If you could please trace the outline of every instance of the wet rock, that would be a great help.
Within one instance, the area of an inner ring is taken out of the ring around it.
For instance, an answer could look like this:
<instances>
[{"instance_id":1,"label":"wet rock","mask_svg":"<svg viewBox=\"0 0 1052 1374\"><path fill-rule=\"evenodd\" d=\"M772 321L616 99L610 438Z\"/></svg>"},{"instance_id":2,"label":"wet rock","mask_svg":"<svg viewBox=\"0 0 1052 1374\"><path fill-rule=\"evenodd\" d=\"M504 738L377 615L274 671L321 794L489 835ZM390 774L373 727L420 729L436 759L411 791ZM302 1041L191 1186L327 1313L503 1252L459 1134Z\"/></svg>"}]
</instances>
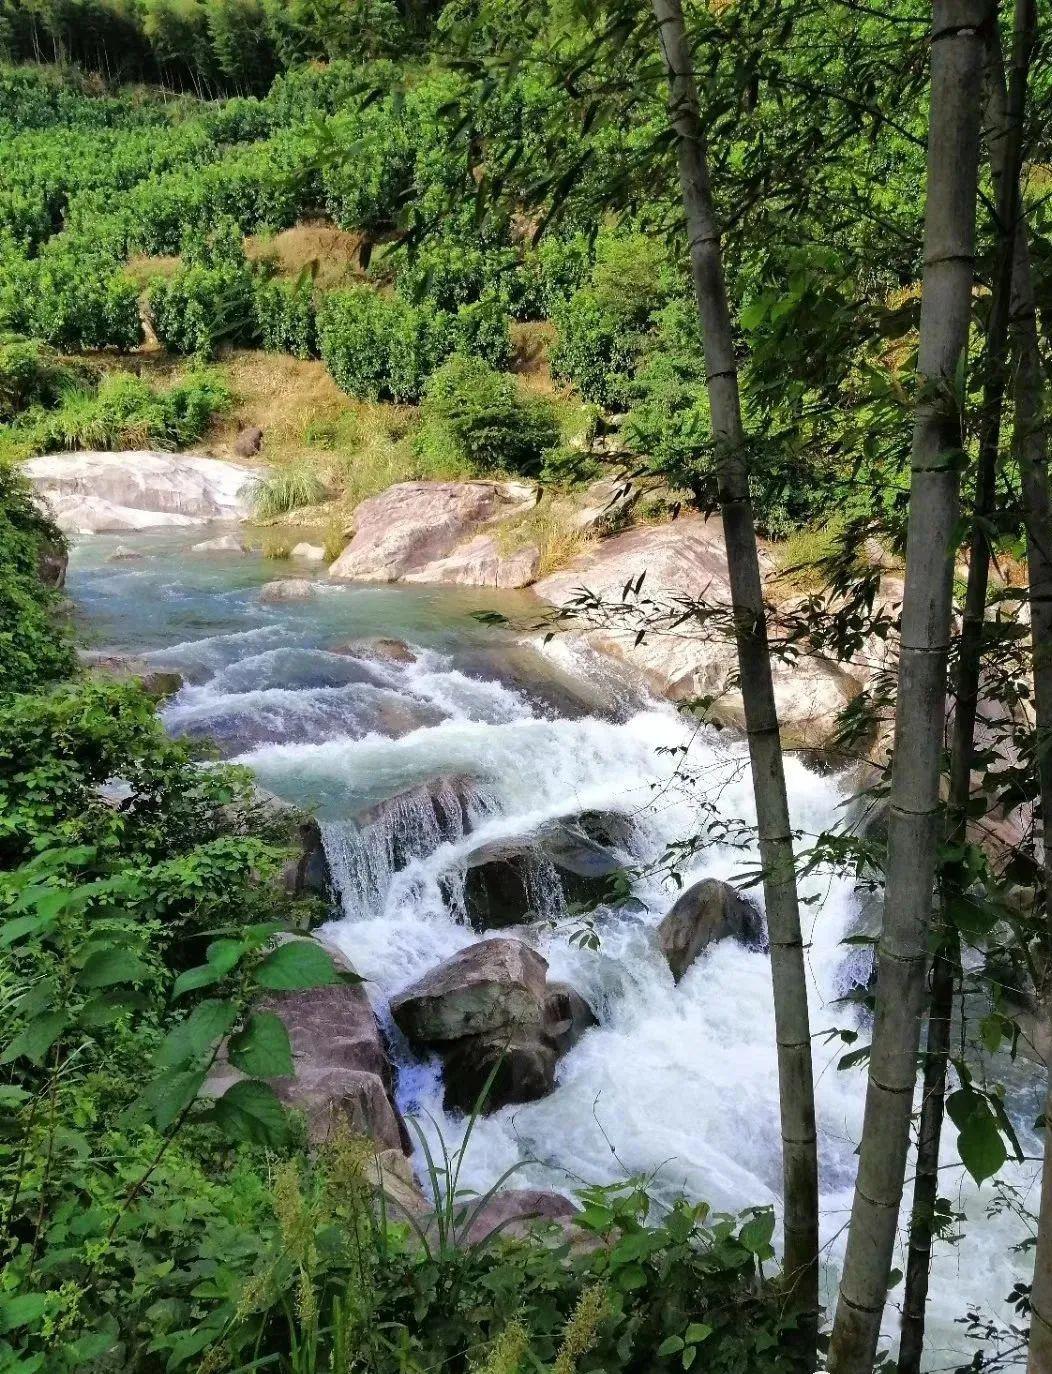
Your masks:
<instances>
[{"instance_id":1,"label":"wet rock","mask_svg":"<svg viewBox=\"0 0 1052 1374\"><path fill-rule=\"evenodd\" d=\"M245 545L233 535L229 534L198 543L192 546L191 552L198 553L226 553L242 555L247 552Z\"/></svg>"},{"instance_id":2,"label":"wet rock","mask_svg":"<svg viewBox=\"0 0 1052 1374\"><path fill-rule=\"evenodd\" d=\"M257 426L246 426L240 430L233 444L234 453L239 457L248 458L256 455L261 450L263 439L263 431Z\"/></svg>"},{"instance_id":3,"label":"wet rock","mask_svg":"<svg viewBox=\"0 0 1052 1374\"><path fill-rule=\"evenodd\" d=\"M331 653L381 662L403 665L415 662L418 655L405 642L397 639L379 637L354 639L328 649Z\"/></svg>"},{"instance_id":4,"label":"wet rock","mask_svg":"<svg viewBox=\"0 0 1052 1374\"><path fill-rule=\"evenodd\" d=\"M265 604L270 604L311 600L317 595L314 582L304 579L289 578L291 579L278 579L267 583L260 589L259 600Z\"/></svg>"},{"instance_id":5,"label":"wet rock","mask_svg":"<svg viewBox=\"0 0 1052 1374\"><path fill-rule=\"evenodd\" d=\"M39 496L50 509L60 529L70 534L133 530L169 525L175 526L247 517L250 513L251 474L232 464L199 455L137 451L129 452L82 452L45 455L28 460L23 469Z\"/></svg>"},{"instance_id":6,"label":"wet rock","mask_svg":"<svg viewBox=\"0 0 1052 1374\"><path fill-rule=\"evenodd\" d=\"M658 944L678 982L701 953L716 941L732 939L744 944L755 946L763 942L764 935L762 921L756 908L728 884L716 879L705 879L695 884L682 894L658 926L657 935Z\"/></svg>"},{"instance_id":7,"label":"wet rock","mask_svg":"<svg viewBox=\"0 0 1052 1374\"><path fill-rule=\"evenodd\" d=\"M144 555L141 551L125 545L118 545L116 549L107 557L107 563L113 563L127 561L143 561Z\"/></svg>"},{"instance_id":8,"label":"wet rock","mask_svg":"<svg viewBox=\"0 0 1052 1374\"><path fill-rule=\"evenodd\" d=\"M413 857L425 857L442 843L461 839L470 829L470 807L475 795L475 781L463 775L444 775L395 794L357 813L352 820L360 835L374 834L384 849L389 872L400 871Z\"/></svg>"},{"instance_id":9,"label":"wet rock","mask_svg":"<svg viewBox=\"0 0 1052 1374\"><path fill-rule=\"evenodd\" d=\"M154 667L146 660L129 655L109 654L102 652L80 651L78 656L82 665L94 673L119 681L137 681L146 694L154 700L160 701L177 693L183 685L182 675L175 670Z\"/></svg>"},{"instance_id":10,"label":"wet rock","mask_svg":"<svg viewBox=\"0 0 1052 1374\"><path fill-rule=\"evenodd\" d=\"M355 511L355 537L328 570L335 580L396 581L450 555L482 526L527 508L536 500L535 490L523 483L473 482L412 482L398 484L360 504Z\"/></svg>"},{"instance_id":11,"label":"wet rock","mask_svg":"<svg viewBox=\"0 0 1052 1374\"><path fill-rule=\"evenodd\" d=\"M596 714L604 718L622 719L626 715L625 698L631 699L633 709L638 709L646 699L646 693L619 692L616 688L609 670L597 681L566 671L532 644L503 642L493 645L459 645L454 651L454 666L466 675L488 681L495 681L525 697L536 706L572 720Z\"/></svg>"},{"instance_id":12,"label":"wet rock","mask_svg":"<svg viewBox=\"0 0 1052 1374\"><path fill-rule=\"evenodd\" d=\"M392 1000L391 1009L397 1025L412 1043L442 1056L445 1107L470 1113L479 1105L486 1114L509 1104L538 1100L553 1089L558 1058L582 1035L590 1013L582 999L563 984L546 984L547 964L543 957L519 940L503 937L480 941L445 961Z\"/></svg>"},{"instance_id":13,"label":"wet rock","mask_svg":"<svg viewBox=\"0 0 1052 1374\"><path fill-rule=\"evenodd\" d=\"M407 582L436 583L491 587L501 589L516 589L528 586L536 580L540 564L540 551L534 544L509 553L502 553L494 537L482 534L459 546L447 557L428 563L425 567L405 574L403 580Z\"/></svg>"},{"instance_id":14,"label":"wet rock","mask_svg":"<svg viewBox=\"0 0 1052 1374\"><path fill-rule=\"evenodd\" d=\"M391 1010L397 1025L412 1042L433 1047L468 1038L520 1034L529 1028L539 1035L543 1026L547 963L542 956L519 940L496 937L473 944L436 967L392 999Z\"/></svg>"},{"instance_id":15,"label":"wet rock","mask_svg":"<svg viewBox=\"0 0 1052 1374\"><path fill-rule=\"evenodd\" d=\"M581 903L602 901L607 889L609 878L622 867L616 856L574 825L555 821L526 839L487 843L468 854L464 888L465 906L474 927L479 931L517 925L533 919L546 904L546 897L554 882L566 901Z\"/></svg>"},{"instance_id":16,"label":"wet rock","mask_svg":"<svg viewBox=\"0 0 1052 1374\"><path fill-rule=\"evenodd\" d=\"M549 982L544 1004L545 1036L560 1057L575 1046L587 1030L598 1024L598 1020L592 1008L582 995L567 982Z\"/></svg>"},{"instance_id":17,"label":"wet rock","mask_svg":"<svg viewBox=\"0 0 1052 1374\"><path fill-rule=\"evenodd\" d=\"M286 846L294 851L294 856L287 861L282 872L282 881L289 894L297 897L312 894L329 900L332 892L332 879L319 824L316 818L308 812L272 794L257 784L253 789L253 795L244 822L245 828L275 844Z\"/></svg>"},{"instance_id":18,"label":"wet rock","mask_svg":"<svg viewBox=\"0 0 1052 1374\"><path fill-rule=\"evenodd\" d=\"M299 558L313 562L322 562L325 558L325 550L323 546L313 544L303 541L293 546L290 557Z\"/></svg>"}]
</instances>

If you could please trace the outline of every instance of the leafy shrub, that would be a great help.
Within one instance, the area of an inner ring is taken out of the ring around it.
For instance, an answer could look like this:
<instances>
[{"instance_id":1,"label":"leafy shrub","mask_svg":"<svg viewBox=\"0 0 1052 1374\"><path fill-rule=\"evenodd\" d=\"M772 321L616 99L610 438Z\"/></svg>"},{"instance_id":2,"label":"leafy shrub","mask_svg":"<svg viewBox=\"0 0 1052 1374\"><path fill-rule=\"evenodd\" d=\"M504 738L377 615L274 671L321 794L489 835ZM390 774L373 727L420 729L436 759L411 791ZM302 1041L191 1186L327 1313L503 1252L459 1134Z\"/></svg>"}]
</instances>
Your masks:
<instances>
[{"instance_id":1,"label":"leafy shrub","mask_svg":"<svg viewBox=\"0 0 1052 1374\"><path fill-rule=\"evenodd\" d=\"M173 276L152 281L147 295L156 336L166 347L178 353L209 357L219 342L249 343L255 339L257 329L255 305L257 277L245 256L240 234L232 221L225 221L214 234L203 240L190 239L184 249L183 263Z\"/></svg>"},{"instance_id":2,"label":"leafy shrub","mask_svg":"<svg viewBox=\"0 0 1052 1374\"><path fill-rule=\"evenodd\" d=\"M454 351L468 352L497 365L507 358L510 348L506 319L498 303L488 300L461 307L456 313L436 310L428 305L414 306L398 297L386 297L367 287L328 294L317 316L320 352L337 384L359 398L416 402L421 396L427 377Z\"/></svg>"},{"instance_id":3,"label":"leafy shrub","mask_svg":"<svg viewBox=\"0 0 1052 1374\"><path fill-rule=\"evenodd\" d=\"M503 302L506 310L515 314L520 294L517 285L518 254L511 247L491 248L456 237L445 236L425 243L405 264L398 276L398 291L411 302L426 300L439 309L455 310L464 305L478 301L484 296L491 296Z\"/></svg>"},{"instance_id":4,"label":"leafy shrub","mask_svg":"<svg viewBox=\"0 0 1052 1374\"><path fill-rule=\"evenodd\" d=\"M327 494L325 484L310 467L305 465L280 469L259 480L252 493L253 512L258 519L269 520L298 508L317 504L324 500Z\"/></svg>"},{"instance_id":5,"label":"leafy shrub","mask_svg":"<svg viewBox=\"0 0 1052 1374\"><path fill-rule=\"evenodd\" d=\"M284 352L303 359L317 357L317 332L313 285L308 275L295 282L276 280L260 283L255 293L255 313L256 329L262 347L269 351Z\"/></svg>"},{"instance_id":6,"label":"leafy shrub","mask_svg":"<svg viewBox=\"0 0 1052 1374\"><path fill-rule=\"evenodd\" d=\"M55 403L64 384L68 384L71 378L70 370L61 365L51 350L34 341L13 341L0 346L0 422L7 422L32 405L48 406Z\"/></svg>"},{"instance_id":7,"label":"leafy shrub","mask_svg":"<svg viewBox=\"0 0 1052 1374\"><path fill-rule=\"evenodd\" d=\"M59 238L49 242L38 257L27 259L14 250L0 248L0 328L33 337L65 350L109 348L132 349L142 340L136 286L108 255Z\"/></svg>"},{"instance_id":8,"label":"leafy shrub","mask_svg":"<svg viewBox=\"0 0 1052 1374\"><path fill-rule=\"evenodd\" d=\"M544 401L522 399L513 377L495 371L482 360L455 354L427 381L422 414L425 426L417 442L425 445L447 435L458 455L480 470L498 469L531 474L539 472L545 453L557 443L560 432L551 408Z\"/></svg>"},{"instance_id":9,"label":"leafy shrub","mask_svg":"<svg viewBox=\"0 0 1052 1374\"><path fill-rule=\"evenodd\" d=\"M11 466L0 462L0 694L28 691L67 675L72 667L72 649L68 638L56 618L55 593L42 585L38 571L43 554L64 548L64 541L56 529L42 516L23 480Z\"/></svg>"},{"instance_id":10,"label":"leafy shrub","mask_svg":"<svg viewBox=\"0 0 1052 1374\"><path fill-rule=\"evenodd\" d=\"M62 388L52 409L39 406L25 412L10 433L23 441L28 450L68 449L181 448L198 440L218 413L228 408L231 400L228 388L216 374L202 371L190 374L166 390L156 391L140 378L123 372L105 374L94 389L72 384Z\"/></svg>"}]
</instances>

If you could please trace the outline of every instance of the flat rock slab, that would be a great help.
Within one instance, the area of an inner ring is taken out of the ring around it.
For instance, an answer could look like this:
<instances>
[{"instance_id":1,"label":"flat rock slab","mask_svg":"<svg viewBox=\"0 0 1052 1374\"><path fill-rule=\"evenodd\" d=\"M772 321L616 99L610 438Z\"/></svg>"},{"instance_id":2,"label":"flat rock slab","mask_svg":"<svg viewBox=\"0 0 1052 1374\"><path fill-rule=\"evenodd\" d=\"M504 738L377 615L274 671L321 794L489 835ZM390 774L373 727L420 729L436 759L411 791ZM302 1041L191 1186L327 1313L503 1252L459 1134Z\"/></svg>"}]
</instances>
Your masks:
<instances>
[{"instance_id":1,"label":"flat rock slab","mask_svg":"<svg viewBox=\"0 0 1052 1374\"><path fill-rule=\"evenodd\" d=\"M403 580L407 582L436 583L492 587L500 589L518 589L532 584L536 579L540 563L540 550L533 545L505 554L492 536L481 534L455 549L448 557L431 562L421 569L406 574Z\"/></svg>"},{"instance_id":2,"label":"flat rock slab","mask_svg":"<svg viewBox=\"0 0 1052 1374\"><path fill-rule=\"evenodd\" d=\"M401 580L448 556L477 533L479 528L528 508L536 499L535 490L526 484L511 482L419 482L400 483L361 503L355 511L355 537L328 570L335 580L391 582Z\"/></svg>"},{"instance_id":3,"label":"flat rock slab","mask_svg":"<svg viewBox=\"0 0 1052 1374\"><path fill-rule=\"evenodd\" d=\"M132 450L117 452L79 452L44 455L27 460L22 470L50 509L59 527L67 533L94 533L189 525L219 520L241 520L250 514L254 475L243 467L201 455Z\"/></svg>"}]
</instances>

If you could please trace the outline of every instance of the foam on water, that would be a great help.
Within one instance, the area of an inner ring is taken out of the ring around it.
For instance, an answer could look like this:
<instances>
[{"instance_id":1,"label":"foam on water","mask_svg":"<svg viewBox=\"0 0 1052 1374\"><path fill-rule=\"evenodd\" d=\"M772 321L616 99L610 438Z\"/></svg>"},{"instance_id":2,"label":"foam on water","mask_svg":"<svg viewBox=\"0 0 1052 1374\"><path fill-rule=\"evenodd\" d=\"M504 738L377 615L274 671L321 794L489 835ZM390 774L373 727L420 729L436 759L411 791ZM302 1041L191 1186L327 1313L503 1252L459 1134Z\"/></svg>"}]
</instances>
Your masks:
<instances>
[{"instance_id":1,"label":"foam on water","mask_svg":"<svg viewBox=\"0 0 1052 1374\"><path fill-rule=\"evenodd\" d=\"M313 603L261 610L250 592L223 585L216 571L175 565L177 587L156 604L173 612L166 642L151 621L151 654L194 678L166 707L167 721L176 732L224 731L267 788L317 808L343 911L325 930L362 973L385 1023L389 996L478 937L465 920L461 893L468 852L482 843L527 837L551 821L593 810L629 818L621 859L632 868L655 864L668 847L704 830L712 809L734 829L755 819L744 748L654 702L638 710L638 692L613 687L622 708L616 718L561 719L515 687L458 668L457 647L467 622L431 636L412 663L375 662L329 652L336 633L418 636L413 630L430 614L422 592L346 589ZM591 1003L601 1020L560 1063L556 1090L541 1102L503 1109L477 1124L461 1174L464 1186L486 1189L511 1165L521 1166L516 1179L572 1191L575 1185L647 1173L659 1198L684 1193L726 1210L780 1201L777 1078L768 958L726 942L712 949L675 985L652 934L676 895L653 871L637 881L640 910L598 912L599 950L579 948L551 883L539 894L553 920L522 932ZM1019 1223L1005 1210L986 1216L992 1192L976 1190L962 1173L949 1131L944 1147L945 1191L968 1217L966 1251L938 1246L932 1287L931 1364L940 1367L974 1351L953 1325L971 1302L995 1312L1026 1264L1011 1248L1021 1239ZM831 1297L851 1201L864 1097L864 1075L835 1069L843 1047L815 1038L826 1290ZM857 918L859 902L848 879L815 874L804 885L813 1030L846 1025L852 1013L834 1003L846 982L843 937ZM844 797L836 779L816 776L791 759L788 778L794 826L814 835L834 823ZM414 1062L404 1049L398 1088L404 1109L427 1109L450 1147L461 1141L464 1122L443 1112L436 1064ZM756 866L756 853L728 842L698 852L681 871L684 885L709 875L734 880ZM557 639L548 650L560 669L594 682L610 672L595 655ZM1031 1165L1008 1171L1008 1180L1029 1189L1036 1171ZM359 823L351 817L400 793L400 800ZM96 604L106 606L107 577L94 571ZM149 594L150 572L119 572ZM426 793L408 791L438 777L451 781ZM892 1334L898 1317L891 1303L886 1327Z\"/></svg>"}]
</instances>

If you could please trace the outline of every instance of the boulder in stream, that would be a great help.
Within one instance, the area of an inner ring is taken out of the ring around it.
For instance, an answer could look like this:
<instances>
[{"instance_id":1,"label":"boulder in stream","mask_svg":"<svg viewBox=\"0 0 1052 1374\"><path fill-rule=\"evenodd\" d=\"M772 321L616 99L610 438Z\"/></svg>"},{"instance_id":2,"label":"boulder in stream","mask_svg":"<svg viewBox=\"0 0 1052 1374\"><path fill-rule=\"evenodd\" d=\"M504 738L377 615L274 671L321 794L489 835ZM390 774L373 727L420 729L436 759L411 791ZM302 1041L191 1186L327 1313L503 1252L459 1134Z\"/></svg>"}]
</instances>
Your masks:
<instances>
[{"instance_id":1,"label":"boulder in stream","mask_svg":"<svg viewBox=\"0 0 1052 1374\"><path fill-rule=\"evenodd\" d=\"M657 937L659 947L667 959L676 982L680 981L688 969L705 949L720 940L731 939L750 946L759 946L764 938L763 924L758 910L731 885L711 877L694 884L682 894L658 926Z\"/></svg>"},{"instance_id":2,"label":"boulder in stream","mask_svg":"<svg viewBox=\"0 0 1052 1374\"><path fill-rule=\"evenodd\" d=\"M346 641L330 648L328 652L341 655L384 663L404 665L414 663L418 655L407 643L398 639L382 637L364 637Z\"/></svg>"},{"instance_id":3,"label":"boulder in stream","mask_svg":"<svg viewBox=\"0 0 1052 1374\"><path fill-rule=\"evenodd\" d=\"M564 984L547 985L547 963L540 954L519 940L502 937L479 941L444 962L392 999L391 1010L397 1025L414 1045L441 1054L444 1074L444 1101L447 1108L471 1112L493 1074L483 1111L487 1113L509 1104L538 1100L553 1089L557 1062L595 1020L583 999Z\"/></svg>"},{"instance_id":4,"label":"boulder in stream","mask_svg":"<svg viewBox=\"0 0 1052 1374\"><path fill-rule=\"evenodd\" d=\"M305 601L313 599L317 593L316 584L310 580L297 578L277 579L267 583L260 589L259 600L265 604Z\"/></svg>"},{"instance_id":5,"label":"boulder in stream","mask_svg":"<svg viewBox=\"0 0 1052 1374\"><path fill-rule=\"evenodd\" d=\"M235 535L227 534L192 545L192 553L227 554L244 555L247 551L246 546Z\"/></svg>"},{"instance_id":6,"label":"boulder in stream","mask_svg":"<svg viewBox=\"0 0 1052 1374\"><path fill-rule=\"evenodd\" d=\"M99 675L123 682L134 681L140 685L145 693L155 701L161 701L177 693L183 685L182 675L177 670L157 667L147 660L130 655L81 650L77 655L82 666Z\"/></svg>"}]
</instances>

